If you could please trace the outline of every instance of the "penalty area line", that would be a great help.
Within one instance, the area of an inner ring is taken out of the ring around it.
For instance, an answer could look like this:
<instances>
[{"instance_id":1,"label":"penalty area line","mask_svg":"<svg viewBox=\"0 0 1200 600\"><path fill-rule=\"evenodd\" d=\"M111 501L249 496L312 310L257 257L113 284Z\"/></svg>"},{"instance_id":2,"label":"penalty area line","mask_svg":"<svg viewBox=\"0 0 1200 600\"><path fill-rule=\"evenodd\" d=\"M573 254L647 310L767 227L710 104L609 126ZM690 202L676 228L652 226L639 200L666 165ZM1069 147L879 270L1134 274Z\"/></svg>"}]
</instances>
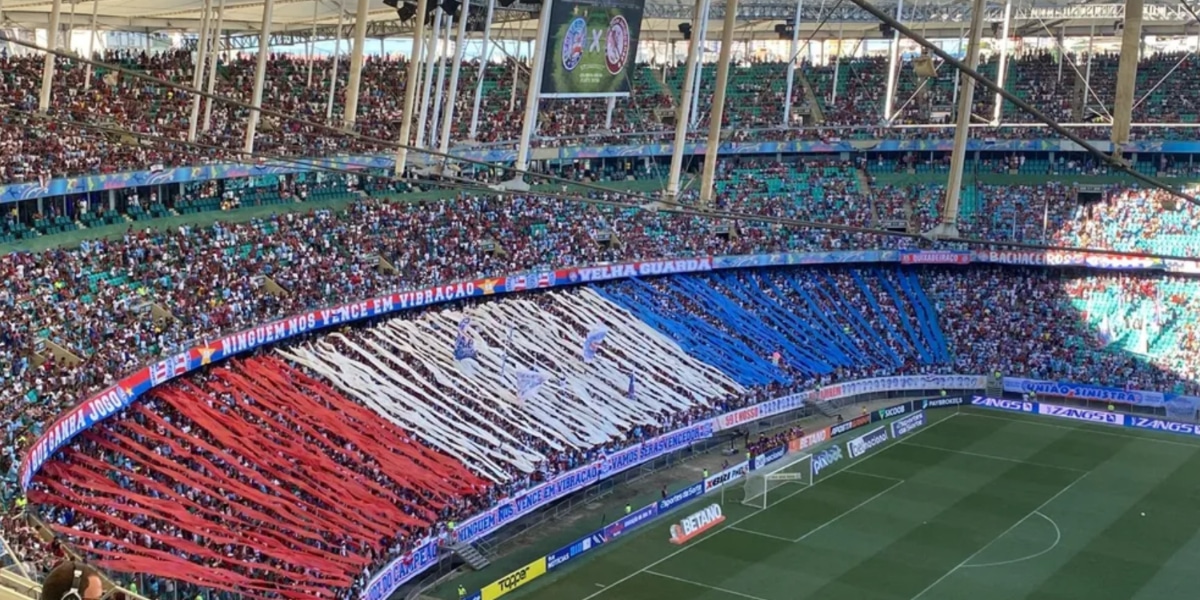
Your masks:
<instances>
[{"instance_id":1,"label":"penalty area line","mask_svg":"<svg viewBox=\"0 0 1200 600\"><path fill-rule=\"evenodd\" d=\"M985 544L969 556L915 595L909 600L916 600L964 567L1003 537L1016 529L1019 525L1035 515L1039 515L1043 509L1071 489L1086 477L1091 472L1085 472L1041 504Z\"/></svg>"}]
</instances>

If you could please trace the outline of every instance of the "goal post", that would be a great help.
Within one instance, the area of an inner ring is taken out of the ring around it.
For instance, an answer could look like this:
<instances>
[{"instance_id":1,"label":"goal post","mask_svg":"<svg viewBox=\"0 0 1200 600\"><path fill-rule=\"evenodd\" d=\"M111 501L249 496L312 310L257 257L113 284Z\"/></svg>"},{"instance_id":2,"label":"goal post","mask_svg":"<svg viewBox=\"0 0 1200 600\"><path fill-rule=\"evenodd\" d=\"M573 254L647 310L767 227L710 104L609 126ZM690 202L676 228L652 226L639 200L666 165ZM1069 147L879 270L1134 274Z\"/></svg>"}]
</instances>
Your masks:
<instances>
[{"instance_id":1,"label":"goal post","mask_svg":"<svg viewBox=\"0 0 1200 600\"><path fill-rule=\"evenodd\" d=\"M750 472L745 482L743 504L757 508L764 509L768 507L770 499L776 497L773 493L781 487L789 485L807 486L812 484L812 454L805 454L792 457L785 464L768 469L762 469Z\"/></svg>"}]
</instances>

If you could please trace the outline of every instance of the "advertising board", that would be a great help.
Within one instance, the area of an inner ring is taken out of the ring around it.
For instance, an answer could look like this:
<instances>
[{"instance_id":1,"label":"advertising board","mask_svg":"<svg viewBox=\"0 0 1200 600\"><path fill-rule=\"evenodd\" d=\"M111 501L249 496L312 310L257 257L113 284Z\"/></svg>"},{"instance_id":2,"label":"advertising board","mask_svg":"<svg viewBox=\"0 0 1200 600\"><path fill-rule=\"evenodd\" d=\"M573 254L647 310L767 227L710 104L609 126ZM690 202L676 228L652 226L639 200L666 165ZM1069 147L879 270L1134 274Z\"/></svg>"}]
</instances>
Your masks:
<instances>
[{"instance_id":1,"label":"advertising board","mask_svg":"<svg viewBox=\"0 0 1200 600\"><path fill-rule=\"evenodd\" d=\"M725 520L720 504L713 504L682 519L670 528L670 543L681 545L719 524Z\"/></svg>"},{"instance_id":2,"label":"advertising board","mask_svg":"<svg viewBox=\"0 0 1200 600\"><path fill-rule=\"evenodd\" d=\"M514 571L481 589L481 600L495 600L523 586L547 572L547 566L546 557L542 557Z\"/></svg>"},{"instance_id":3,"label":"advertising board","mask_svg":"<svg viewBox=\"0 0 1200 600\"><path fill-rule=\"evenodd\" d=\"M848 453L852 459L862 456L872 449L884 443L889 439L887 427L881 426L857 438L851 440L846 444Z\"/></svg>"}]
</instances>

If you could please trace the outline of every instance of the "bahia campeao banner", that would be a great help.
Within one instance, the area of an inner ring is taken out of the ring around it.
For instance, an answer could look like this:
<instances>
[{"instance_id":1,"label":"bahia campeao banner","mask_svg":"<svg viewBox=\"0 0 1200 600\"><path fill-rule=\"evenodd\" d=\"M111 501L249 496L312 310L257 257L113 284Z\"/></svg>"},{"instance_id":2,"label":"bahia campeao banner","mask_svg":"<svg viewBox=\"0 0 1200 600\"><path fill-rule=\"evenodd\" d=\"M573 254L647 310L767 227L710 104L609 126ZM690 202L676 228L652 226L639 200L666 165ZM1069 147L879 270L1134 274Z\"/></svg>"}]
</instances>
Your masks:
<instances>
[{"instance_id":1,"label":"bahia campeao banner","mask_svg":"<svg viewBox=\"0 0 1200 600\"><path fill-rule=\"evenodd\" d=\"M628 96L635 63L645 0L554 0L550 5L548 37L542 76L541 96L567 98Z\"/></svg>"}]
</instances>

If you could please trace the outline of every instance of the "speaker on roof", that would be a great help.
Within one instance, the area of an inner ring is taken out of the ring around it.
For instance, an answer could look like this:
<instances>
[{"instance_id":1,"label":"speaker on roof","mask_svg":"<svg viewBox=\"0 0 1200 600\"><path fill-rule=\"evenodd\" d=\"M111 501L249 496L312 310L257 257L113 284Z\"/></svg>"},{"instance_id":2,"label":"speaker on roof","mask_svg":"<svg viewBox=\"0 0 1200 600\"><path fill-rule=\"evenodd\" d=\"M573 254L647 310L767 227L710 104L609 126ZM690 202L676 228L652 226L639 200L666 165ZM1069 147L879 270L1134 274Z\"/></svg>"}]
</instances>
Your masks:
<instances>
[{"instance_id":1,"label":"speaker on roof","mask_svg":"<svg viewBox=\"0 0 1200 600\"><path fill-rule=\"evenodd\" d=\"M439 4L444 12L447 14L456 15L462 3L458 0L440 0Z\"/></svg>"},{"instance_id":2,"label":"speaker on roof","mask_svg":"<svg viewBox=\"0 0 1200 600\"><path fill-rule=\"evenodd\" d=\"M790 39L793 37L795 28L791 22L786 22L775 25L774 30L776 32L780 39Z\"/></svg>"},{"instance_id":3,"label":"speaker on roof","mask_svg":"<svg viewBox=\"0 0 1200 600\"><path fill-rule=\"evenodd\" d=\"M678 25L678 29L682 35L684 40L690 40L692 32L692 27L690 23L685 22Z\"/></svg>"},{"instance_id":4,"label":"speaker on roof","mask_svg":"<svg viewBox=\"0 0 1200 600\"><path fill-rule=\"evenodd\" d=\"M416 5L409 2L403 2L397 9L397 14L400 21L405 22L409 21L415 18L417 10Z\"/></svg>"},{"instance_id":5,"label":"speaker on roof","mask_svg":"<svg viewBox=\"0 0 1200 600\"><path fill-rule=\"evenodd\" d=\"M885 23L880 23L878 27L882 37L885 38L890 38L894 36L895 32L893 28L889 25Z\"/></svg>"}]
</instances>

